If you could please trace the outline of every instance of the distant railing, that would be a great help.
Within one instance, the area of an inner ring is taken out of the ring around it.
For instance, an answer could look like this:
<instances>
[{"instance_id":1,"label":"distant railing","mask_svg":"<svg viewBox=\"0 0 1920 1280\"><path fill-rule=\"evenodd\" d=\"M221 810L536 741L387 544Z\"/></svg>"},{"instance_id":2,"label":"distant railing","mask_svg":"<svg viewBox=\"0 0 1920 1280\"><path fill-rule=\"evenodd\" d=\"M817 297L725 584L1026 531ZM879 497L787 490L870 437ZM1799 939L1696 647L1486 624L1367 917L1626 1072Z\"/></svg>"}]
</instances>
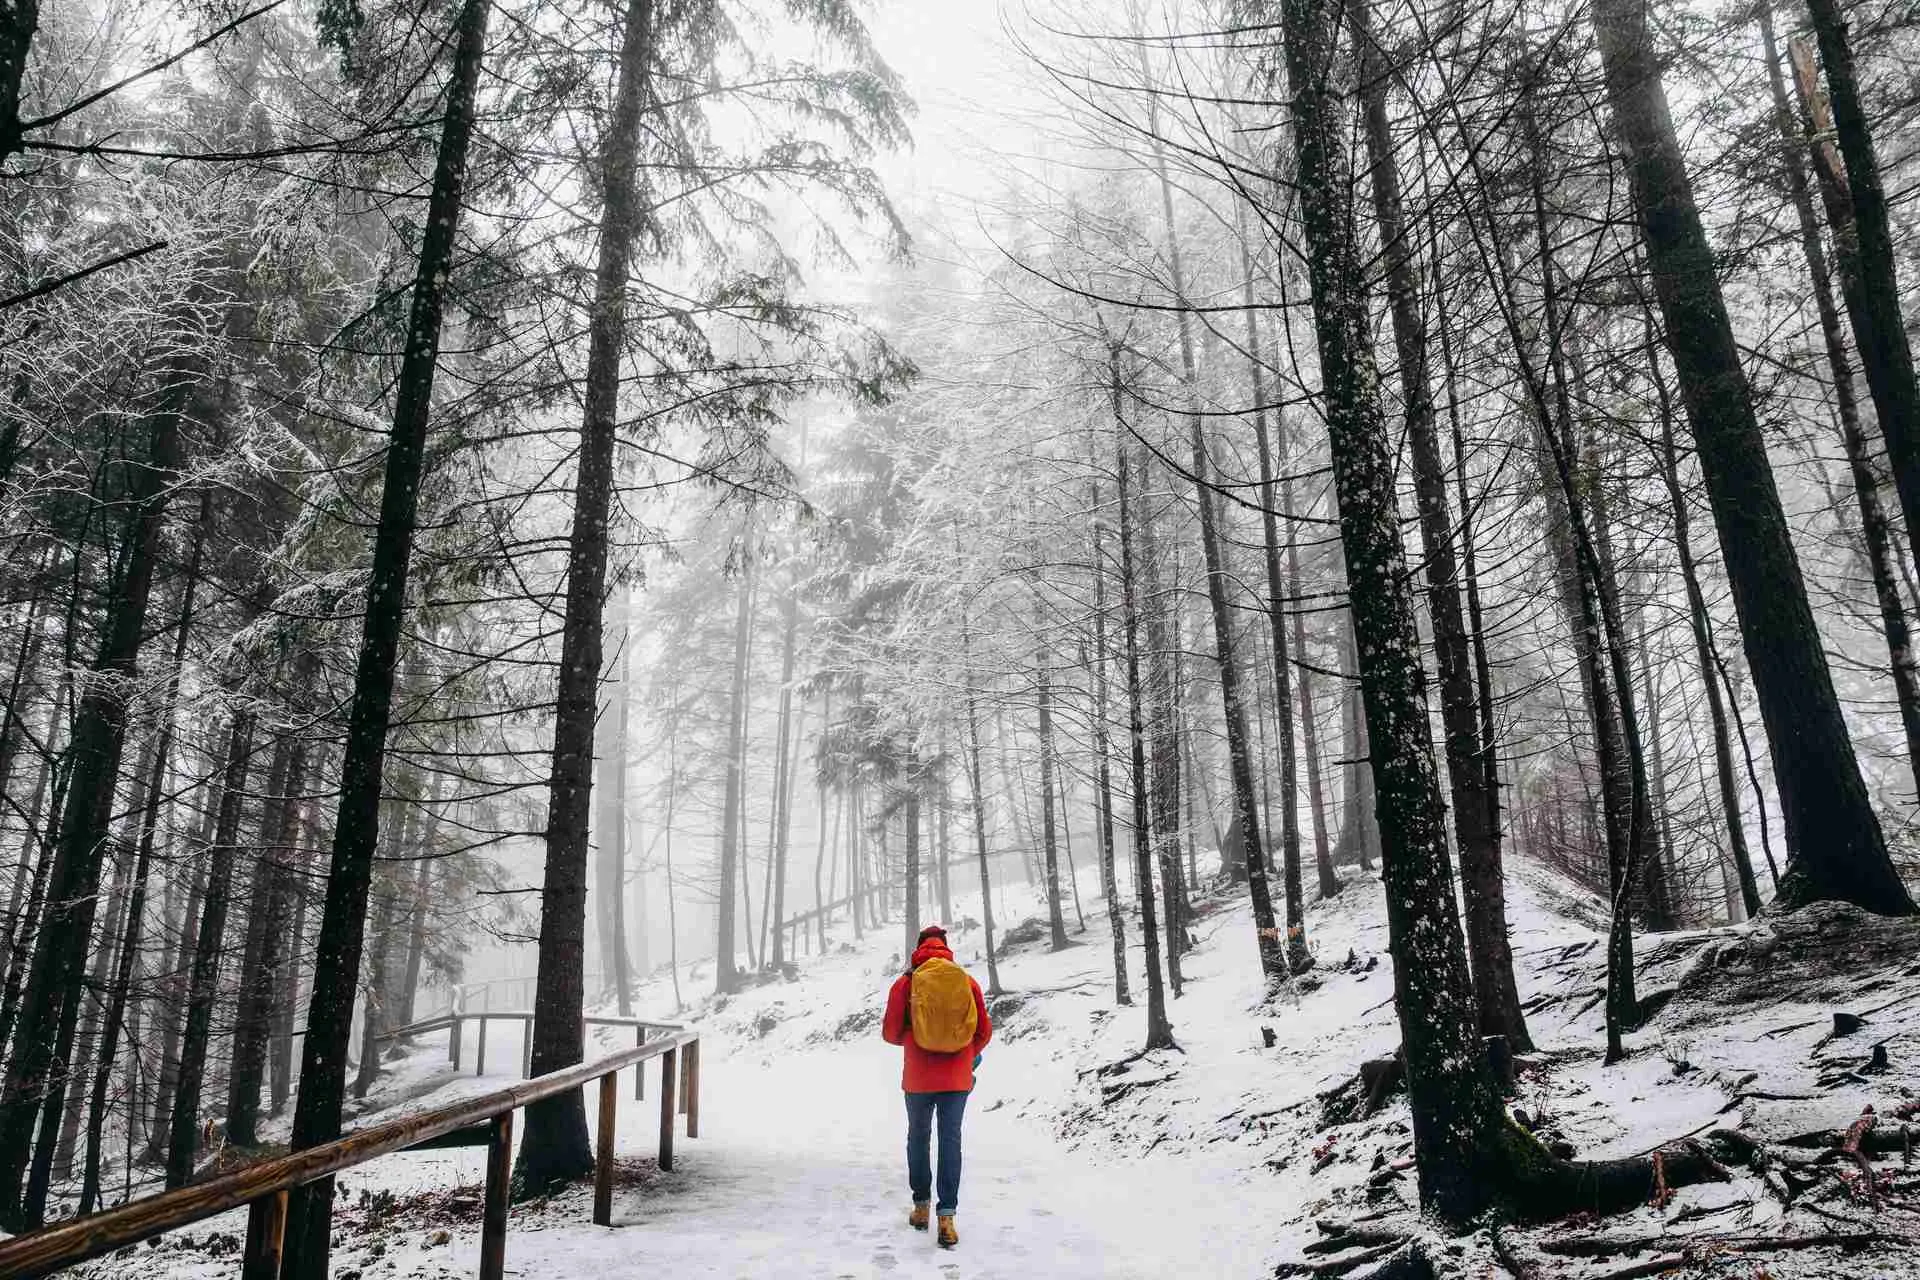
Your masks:
<instances>
[{"instance_id":1,"label":"distant railing","mask_svg":"<svg viewBox=\"0 0 1920 1280\"><path fill-rule=\"evenodd\" d=\"M279 1280L289 1190L398 1151L485 1145L488 1150L480 1252L479 1280L503 1280L514 1110L599 1081L593 1223L611 1225L613 1157L618 1071L633 1066L638 1097L642 1063L662 1060L658 1165L671 1170L677 1093L689 1138L699 1136L699 1033L684 1027L644 1023L667 1033L596 1060L555 1071L496 1092L351 1132L335 1141L258 1162L226 1175L0 1242L0 1277L22 1280L43 1276L245 1205L251 1210L241 1272L244 1280Z\"/></svg>"},{"instance_id":2,"label":"distant railing","mask_svg":"<svg viewBox=\"0 0 1920 1280\"><path fill-rule=\"evenodd\" d=\"M521 1010L475 1011L453 1010L377 1035L376 1043L412 1038L442 1030L450 1030L449 1043L450 1060L457 1071L461 1066L465 1023L477 1023L475 1075L485 1075L488 1023L495 1021L520 1021L523 1025L521 1071L522 1077L530 1077L533 1012ZM630 1017L587 1015L582 1022L589 1028L599 1026L633 1028L635 1046L644 1044L649 1029L676 1032L682 1029L678 1024L657 1023ZM636 1073L636 1098L641 1098L640 1079Z\"/></svg>"}]
</instances>

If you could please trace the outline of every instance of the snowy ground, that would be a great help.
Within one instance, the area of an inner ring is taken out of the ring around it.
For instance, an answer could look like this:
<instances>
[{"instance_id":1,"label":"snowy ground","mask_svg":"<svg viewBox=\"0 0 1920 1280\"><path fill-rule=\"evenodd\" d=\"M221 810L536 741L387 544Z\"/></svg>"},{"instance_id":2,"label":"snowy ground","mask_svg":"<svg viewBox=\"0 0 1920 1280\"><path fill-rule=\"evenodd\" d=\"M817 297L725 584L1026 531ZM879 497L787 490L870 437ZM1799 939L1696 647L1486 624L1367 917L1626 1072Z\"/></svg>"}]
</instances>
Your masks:
<instances>
[{"instance_id":1,"label":"snowy ground","mask_svg":"<svg viewBox=\"0 0 1920 1280\"><path fill-rule=\"evenodd\" d=\"M1309 916L1318 969L1263 1008L1250 918L1243 899L1207 902L1172 1016L1183 1051L1136 1059L1143 1014L1112 1006L1112 951L1090 873L1081 883L1090 927L1067 952L1022 947L1003 959L997 1031L969 1109L959 1251L944 1253L906 1227L898 1053L877 1038L877 1008L902 946L892 927L801 961L801 981L772 983L696 1013L704 1035L702 1138L681 1144L672 1174L653 1168L656 1071L642 1105L623 1090L620 1150L625 1161L611 1229L591 1227L585 1189L514 1210L507 1271L527 1278L607 1276L901 1278L1262 1276L1309 1255L1324 1219L1410 1226L1411 1183L1390 1170L1410 1149L1403 1101L1362 1122L1323 1128L1320 1097L1397 1043L1378 883L1362 881ZM1542 1054L1524 1066L1518 1104L1586 1158L1640 1154L1674 1138L1729 1126L1769 1139L1848 1123L1868 1101L1887 1113L1920 1090L1920 1073L1907 1065L1920 1024L1920 949L1911 925L1883 934L1845 912L1811 921L1824 933L1860 939L1840 974L1796 969L1795 931L1786 922L1642 940L1642 994L1678 984L1680 992L1616 1067L1601 1065L1597 906L1555 878L1523 864L1513 869L1510 904L1522 992ZM401 1280L473 1275L477 1257L479 1153L456 1152L397 1156L346 1174L335 1274ZM1881 1208L1856 1205L1831 1176L1789 1212L1757 1177L1683 1191L1662 1208L1506 1237L1509 1260L1530 1276L1607 1276L1659 1252L1577 1261L1538 1252L1557 1239L1596 1233L1723 1240L1852 1230L1859 1221L1896 1234L1913 1230L1913 1173L1896 1174ZM490 1078L449 1077L443 1038L396 1066L373 1103L424 1107L506 1082L519 1068L517 1033L496 1027L489 1041ZM243 1223L237 1215L95 1267L96 1276L192 1278L230 1274ZM1716 1257L1673 1275L1920 1276L1895 1243L1843 1260L1835 1248ZM1442 1256L1463 1274L1498 1275L1485 1232ZM956 951L984 983L977 927L955 929ZM1867 1014L1861 1034L1828 1040L1835 1008ZM656 983L641 994L643 1016L668 1016L671 996ZM1018 888L996 914L1015 923L1035 904ZM1861 1073L1874 1042L1888 1045L1889 1072ZM1139 996L1141 956L1129 921L1131 976Z\"/></svg>"}]
</instances>

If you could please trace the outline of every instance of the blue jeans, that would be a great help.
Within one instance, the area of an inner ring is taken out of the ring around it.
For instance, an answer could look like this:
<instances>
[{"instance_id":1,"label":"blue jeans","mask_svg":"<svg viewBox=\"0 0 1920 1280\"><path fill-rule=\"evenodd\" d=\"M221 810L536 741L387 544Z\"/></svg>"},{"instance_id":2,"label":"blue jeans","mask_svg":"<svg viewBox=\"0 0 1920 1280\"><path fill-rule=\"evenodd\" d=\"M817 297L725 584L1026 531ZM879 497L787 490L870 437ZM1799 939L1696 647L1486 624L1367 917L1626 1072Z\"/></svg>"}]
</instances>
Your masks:
<instances>
[{"instance_id":1,"label":"blue jeans","mask_svg":"<svg viewBox=\"0 0 1920 1280\"><path fill-rule=\"evenodd\" d=\"M915 1205L929 1202L935 1181L930 1158L930 1146L937 1120L939 1146L936 1214L943 1216L955 1214L961 1171L961 1126L968 1093L963 1091L931 1093L906 1093L905 1098L908 1120L907 1155L910 1189Z\"/></svg>"}]
</instances>

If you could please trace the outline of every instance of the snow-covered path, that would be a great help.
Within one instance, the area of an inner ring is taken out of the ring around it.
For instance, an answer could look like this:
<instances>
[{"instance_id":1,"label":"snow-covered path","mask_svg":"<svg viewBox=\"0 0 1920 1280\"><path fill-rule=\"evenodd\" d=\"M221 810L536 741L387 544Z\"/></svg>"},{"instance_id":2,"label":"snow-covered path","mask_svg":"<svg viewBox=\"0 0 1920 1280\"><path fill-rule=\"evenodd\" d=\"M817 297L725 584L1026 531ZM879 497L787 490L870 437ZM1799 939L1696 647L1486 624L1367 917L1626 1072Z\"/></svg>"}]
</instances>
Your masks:
<instances>
[{"instance_id":1,"label":"snow-covered path","mask_svg":"<svg viewBox=\"0 0 1920 1280\"><path fill-rule=\"evenodd\" d=\"M577 1222L511 1238L510 1271L531 1278L669 1274L676 1277L980 1277L1157 1277L1171 1274L1254 1275L1261 1255L1245 1229L1233 1230L1224 1208L1210 1209L1189 1185L1168 1186L1144 1166L1110 1167L995 1108L989 1062L967 1123L959 1250L944 1252L905 1225L907 1198L901 1145L903 1124L892 1051L861 1044L764 1064L740 1053L704 1066L702 1139L682 1145L675 1174L617 1195L612 1231ZM622 1124L624 1150L646 1150L645 1121L658 1113L646 1105L631 1108L633 1124Z\"/></svg>"},{"instance_id":2,"label":"snow-covered path","mask_svg":"<svg viewBox=\"0 0 1920 1280\"><path fill-rule=\"evenodd\" d=\"M897 1050L863 1036L794 1054L719 1037L703 1046L701 1138L677 1140L675 1171L662 1175L650 1167L658 1122L657 1065L648 1063L648 1099L635 1104L623 1082L617 1148L622 1158L643 1161L644 1174L617 1187L611 1229L590 1224L584 1187L543 1206L514 1209L508 1242L507 1274L529 1280L582 1280L636 1277L954 1280L1259 1274L1272 1244L1231 1197L1208 1191L1171 1160L1111 1163L1021 1116L996 1089L995 1066L1015 1072L1024 1053L988 1054L967 1121L959 1249L945 1252L908 1226ZM359 1232L338 1262L365 1274L429 1278L473 1275L479 1238L473 1223L453 1226L449 1242L434 1243L442 1223L415 1224L402 1219ZM478 1153L457 1151L400 1155L344 1177L348 1205L363 1191L476 1191L483 1175ZM159 1273L182 1278L216 1274L205 1261L182 1258ZM435 1100L501 1083L491 1074L448 1084ZM372 1260L361 1254L370 1237L381 1240Z\"/></svg>"}]
</instances>

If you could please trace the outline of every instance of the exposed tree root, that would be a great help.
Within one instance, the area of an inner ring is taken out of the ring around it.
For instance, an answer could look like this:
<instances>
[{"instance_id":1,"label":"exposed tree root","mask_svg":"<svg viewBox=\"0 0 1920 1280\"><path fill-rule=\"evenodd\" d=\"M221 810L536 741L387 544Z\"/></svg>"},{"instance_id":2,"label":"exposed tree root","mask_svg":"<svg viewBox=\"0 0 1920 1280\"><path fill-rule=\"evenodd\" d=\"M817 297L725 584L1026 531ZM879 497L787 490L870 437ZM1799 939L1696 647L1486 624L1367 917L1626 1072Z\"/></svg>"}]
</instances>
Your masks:
<instances>
[{"instance_id":1,"label":"exposed tree root","mask_svg":"<svg viewBox=\"0 0 1920 1280\"><path fill-rule=\"evenodd\" d=\"M1384 1259L1383 1265L1367 1274L1366 1280L1390 1280L1394 1277L1426 1277L1430 1280L1433 1275L1430 1264L1425 1271L1389 1271L1395 1264L1399 1255L1415 1248L1404 1236L1396 1235L1384 1242L1359 1248L1359 1252L1323 1261L1279 1264L1273 1273L1278 1280L1300 1277L1340 1277ZM1350 1240L1343 1247L1349 1247L1359 1242Z\"/></svg>"}]
</instances>

